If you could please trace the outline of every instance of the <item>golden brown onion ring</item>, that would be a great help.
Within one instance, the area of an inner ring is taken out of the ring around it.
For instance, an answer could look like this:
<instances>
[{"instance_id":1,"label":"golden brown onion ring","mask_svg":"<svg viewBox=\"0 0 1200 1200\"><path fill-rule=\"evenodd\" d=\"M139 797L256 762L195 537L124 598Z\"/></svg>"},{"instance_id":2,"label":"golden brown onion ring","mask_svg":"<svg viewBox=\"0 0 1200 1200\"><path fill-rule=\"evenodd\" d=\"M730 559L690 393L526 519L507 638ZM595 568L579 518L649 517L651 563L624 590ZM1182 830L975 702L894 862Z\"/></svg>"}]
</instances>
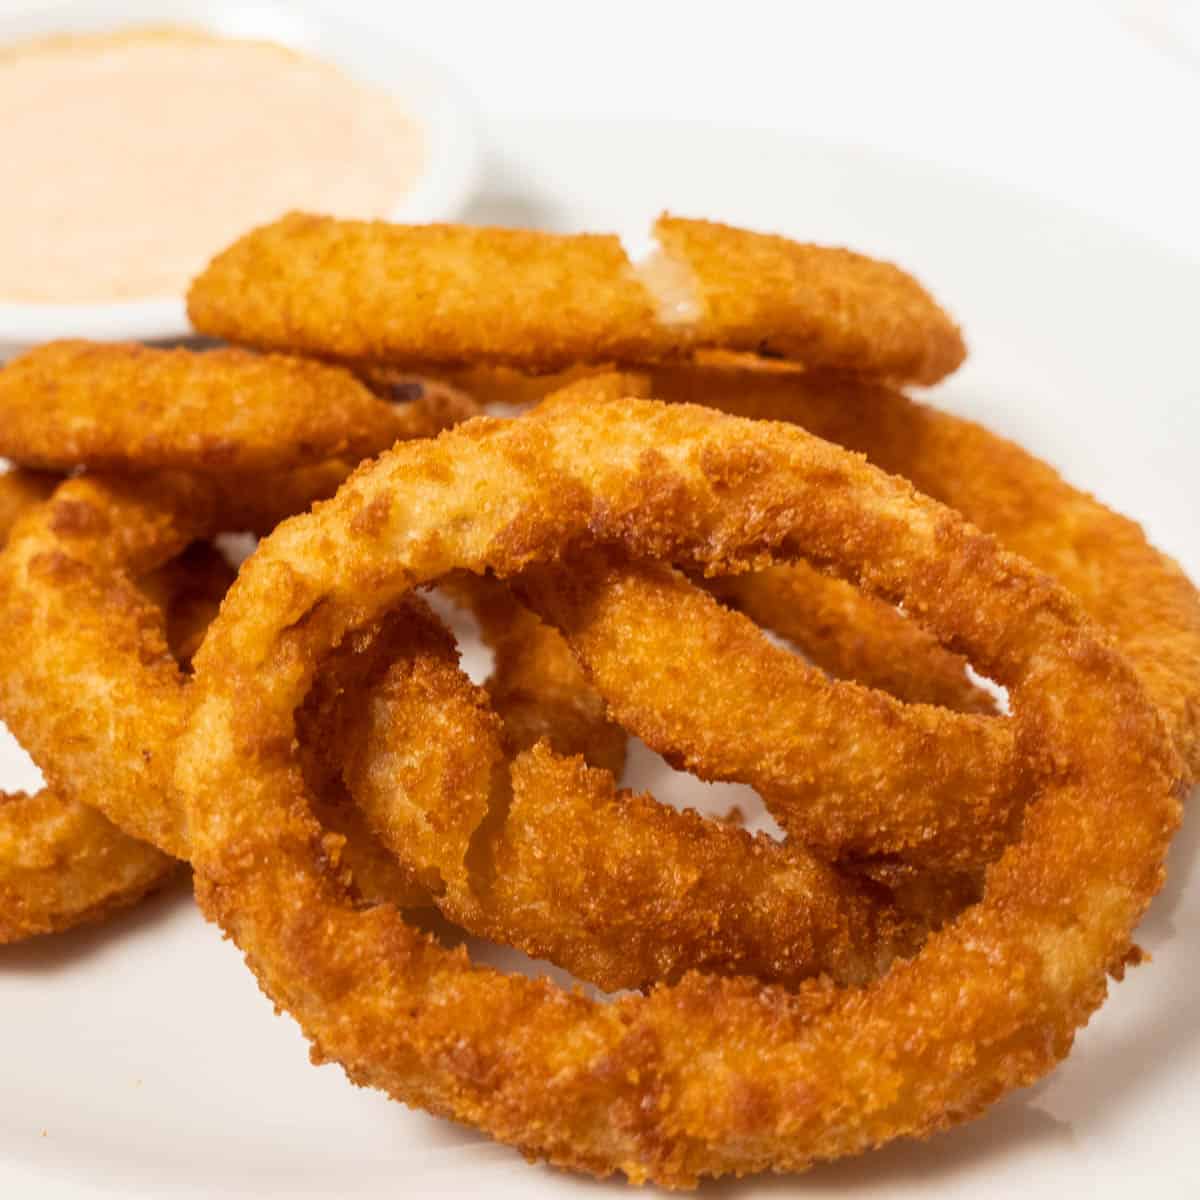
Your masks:
<instances>
[{"instance_id":1,"label":"golden brown onion ring","mask_svg":"<svg viewBox=\"0 0 1200 1200\"><path fill-rule=\"evenodd\" d=\"M1068 483L1044 461L976 423L917 402L884 385L841 372L785 370L787 364L708 354L693 366L662 366L640 373L573 372L566 381L594 388L598 397L613 391L708 406L736 415L797 423L825 438L866 454L869 460L952 507L1078 594L1087 612L1109 630L1137 668L1153 698L1165 708L1193 781L1200 781L1200 594L1175 563L1150 544L1139 526ZM792 641L815 662L838 677L878 687L900 697L971 711L988 710L978 694L958 704L958 657L933 646L910 621L898 622L896 610L802 563L706 581L709 587L755 620ZM558 381L501 369L475 368L451 376L486 402L529 404L541 400Z\"/></svg>"},{"instance_id":2,"label":"golden brown onion ring","mask_svg":"<svg viewBox=\"0 0 1200 1200\"><path fill-rule=\"evenodd\" d=\"M145 812L165 807L150 762L162 759L179 683L178 664L187 665L232 576L217 555L198 544L177 558L172 557L189 539L217 528L262 530L334 492L354 464L330 460L284 472L223 471L202 483L173 476L140 492L136 482L73 481L21 539L28 566L64 587L62 607L27 608L19 588L0 602L20 630L16 667L50 673L59 691L74 681L61 675L62 660L46 652L60 629L73 625L72 604L98 595L122 617L110 643L101 627L79 669L90 684L55 721L38 722L35 683L14 723L27 730L27 743L59 786L31 795L0 796L0 940L9 941L72 927L130 905L160 884L173 869L181 843L155 841L164 831L131 820L118 795L104 791L104 771L89 770L90 791L76 792L70 767L58 767L64 723L75 722L100 746L94 730L124 725L130 751L146 759ZM268 420L282 421L293 435L316 417L318 429L371 410L388 440L401 429L412 435L435 431L475 412L474 402L456 389L421 381L405 390L403 418L341 370L226 351L204 355L61 342L32 352L0 373L0 397L29 417L8 435L30 434L74 452L140 437L134 444L201 461L207 431L214 427L236 440ZM322 793L322 817L347 837L345 852L365 893L416 903L424 897L403 890L396 865L369 837L357 811L331 791ZM51 494L61 478L20 469L0 475L0 546L20 515ZM135 725L138 709L112 715L103 675L125 653L132 655L122 696L133 705L143 683L159 696L159 720L146 745ZM64 434L50 418L73 407L79 422ZM312 401L351 399L352 403L319 415ZM194 407L209 404L195 430L183 430ZM300 408L289 423L277 414L290 403ZM221 461L243 469L248 459L234 455ZM117 825L91 804L98 795ZM120 755L123 747L110 741L107 752Z\"/></svg>"},{"instance_id":3,"label":"golden brown onion ring","mask_svg":"<svg viewBox=\"0 0 1200 1200\"><path fill-rule=\"evenodd\" d=\"M233 575L202 542L171 558L179 546L214 523L233 529L262 530L334 492L354 464L328 461L290 471L266 474L238 471L208 476L204 482L167 478L158 493L148 484L139 504L137 482L115 484L120 501L102 479L66 485L57 506L31 521L33 545L24 542L26 554L65 586L73 570L95 570L95 588L119 609L123 593L130 600L122 631L107 645L103 632L91 643L94 656L80 665L95 689L87 712L88 695L75 697L84 709L68 710L61 717L93 732L97 713L107 712L103 675L125 649L152 656L161 654L164 637L170 659L186 667ZM57 776L60 786L36 794L0 797L0 940L11 941L100 919L148 895L175 868L176 860L139 835L129 834L73 791L69 770ZM324 823L345 835L344 856L364 894L413 905L427 902L424 894L406 884L395 862L369 835L356 808L330 782L320 799ZM0 476L0 544L18 518L62 482L58 477L17 469ZM419 428L439 428L475 411L473 402L452 388L424 383L404 394ZM58 661L37 643L37 628L48 638L72 618L70 598L33 616L14 593L8 618L19 623L22 649L53 675ZM44 764L62 749L54 744L61 722L41 728L31 703L21 727L38 731L29 743ZM161 683L177 673L165 659L150 675ZM135 661L124 696L137 697L139 666ZM127 737L137 738L135 710L126 713ZM110 398L125 406L123 420L132 420L129 396ZM137 563L150 562L167 561L142 577ZM164 752L135 742L136 750L152 758ZM165 539L157 554L147 548L161 532ZM154 785L151 781L142 800L153 805ZM85 594L74 592L80 604L88 604ZM56 688L71 683L58 676ZM17 658L20 670L31 665Z\"/></svg>"},{"instance_id":4,"label":"golden brown onion ring","mask_svg":"<svg viewBox=\"0 0 1200 1200\"><path fill-rule=\"evenodd\" d=\"M477 420L434 442L402 447L356 475L328 505L279 527L244 567L197 659L198 699L177 759L175 785L186 802L199 902L240 946L268 996L299 1019L319 1058L340 1060L353 1080L480 1127L532 1155L577 1169L686 1186L702 1175L801 1168L906 1135L924 1135L975 1115L1004 1092L1036 1080L1061 1059L1128 955L1132 929L1161 883L1163 857L1179 818L1179 764L1159 716L1130 668L1065 591L946 509L839 449L792 427L740 421L688 406L615 401L544 406L536 415L505 423ZM382 616L413 588L458 568L507 576L597 542L698 570L735 572L800 555L828 564L908 612L1010 690L1021 757L1037 790L1019 839L989 871L983 899L871 986L839 991L818 982L794 990L702 975L604 1006L541 981L472 968L464 953L443 950L385 905L357 910L331 865L292 750L296 713L327 650Z\"/></svg>"},{"instance_id":5,"label":"golden brown onion ring","mask_svg":"<svg viewBox=\"0 0 1200 1200\"><path fill-rule=\"evenodd\" d=\"M173 872L178 863L146 843L124 833L94 809L58 791L44 789L34 794L0 794L0 943L17 941L98 921L132 905L158 888ZM138 589L164 612L167 642L176 659L186 664L217 610L234 573L217 553L199 542L180 557L141 582ZM33 486L26 495L30 502L41 489Z\"/></svg>"},{"instance_id":6,"label":"golden brown onion ring","mask_svg":"<svg viewBox=\"0 0 1200 1200\"><path fill-rule=\"evenodd\" d=\"M688 357L699 349L751 352L931 384L957 367L966 353L957 327L913 278L896 267L846 250L806 245L725 225L663 216L654 225L660 255L644 269L634 269L615 235L570 235L458 225L403 226L294 213L246 235L216 257L193 283L188 298L189 315L197 331L238 343L344 361L444 368L475 364L519 366L540 373L584 363L644 363Z\"/></svg>"},{"instance_id":7,"label":"golden brown onion ring","mask_svg":"<svg viewBox=\"0 0 1200 1200\"><path fill-rule=\"evenodd\" d=\"M956 509L1006 547L1048 573L1077 596L1085 611L1111 634L1135 668L1152 699L1164 710L1192 781L1200 781L1200 594L1174 561L1150 545L1140 526L1067 483L1054 469L1014 443L973 422L914 401L888 387L834 373L815 372L787 377L760 372L660 370L652 374L650 386L662 399L699 403L742 416L796 422L819 436L864 454L878 467L909 479L918 489ZM762 586L747 611L765 625L788 597L767 573L761 586L748 574L738 584L741 597ZM861 648L868 657L889 654L889 648L867 641Z\"/></svg>"},{"instance_id":8,"label":"golden brown onion ring","mask_svg":"<svg viewBox=\"0 0 1200 1200\"><path fill-rule=\"evenodd\" d=\"M493 708L502 721L505 747L510 757L545 740L556 754L567 757L582 755L587 763L619 777L625 768L627 733L608 717L605 702L588 681L562 635L518 601L506 584L492 577L460 573L441 582L440 589L472 612L479 624L481 638L494 654L493 671L484 685Z\"/></svg>"},{"instance_id":9,"label":"golden brown onion ring","mask_svg":"<svg viewBox=\"0 0 1200 1200\"><path fill-rule=\"evenodd\" d=\"M27 801L7 814L22 825L9 844L17 867L7 880L5 911L26 914L49 907L33 893L42 884L30 871L51 869L65 904L108 881L125 895L135 860L162 873L173 858L188 858L188 844L180 809L171 803L167 785L175 743L187 715L189 681L174 650L190 649L205 619L215 611L217 580L176 557L198 538L243 526L248 516L264 520L268 529L300 499L306 482L324 489L347 468L324 464L287 477L261 477L256 494L221 479L167 474L137 478L82 476L63 482L51 497L18 520L0 563L0 713L46 775L54 797ZM335 797L324 797L330 824L351 838L346 857L358 860L363 886L391 878L376 849L359 845L366 835L353 813L339 823ZM186 610L175 619L176 648L167 639L173 621L156 600L178 588ZM386 896L414 904L417 896L388 890ZM35 933L31 919L21 917L19 927ZM378 867L367 882L367 862Z\"/></svg>"},{"instance_id":10,"label":"golden brown onion ring","mask_svg":"<svg viewBox=\"0 0 1200 1200\"><path fill-rule=\"evenodd\" d=\"M534 609L562 630L616 720L675 765L704 779L742 782L756 788L785 832L828 859L884 856L926 867L973 868L996 859L1015 833L1025 799L1009 723L996 718L952 714L929 705L906 705L883 693L830 679L789 651L770 644L751 620L727 609L664 563L626 563L593 553L550 568L535 568L519 577L518 590Z\"/></svg>"},{"instance_id":11,"label":"golden brown onion ring","mask_svg":"<svg viewBox=\"0 0 1200 1200\"><path fill-rule=\"evenodd\" d=\"M470 932L550 960L609 991L676 979L691 967L792 983L822 972L842 983L874 978L898 953L913 952L925 927L900 917L880 890L853 883L796 846L659 805L651 797L617 790L612 774L555 752L545 740L517 751L483 692L459 672L453 639L428 611L411 597L373 636L355 638L327 661L298 718L300 743L327 748L369 827L447 917Z\"/></svg>"},{"instance_id":12,"label":"golden brown onion ring","mask_svg":"<svg viewBox=\"0 0 1200 1200\"><path fill-rule=\"evenodd\" d=\"M446 418L448 388L439 386L432 401L423 394L407 404L389 404L340 367L279 355L253 355L241 350L155 349L138 344L61 341L38 346L0 368L0 453L25 466L66 471L80 468L141 472L166 468L212 473L256 472L308 465L339 457L355 461L383 450L399 439L430 435L468 414Z\"/></svg>"}]
</instances>

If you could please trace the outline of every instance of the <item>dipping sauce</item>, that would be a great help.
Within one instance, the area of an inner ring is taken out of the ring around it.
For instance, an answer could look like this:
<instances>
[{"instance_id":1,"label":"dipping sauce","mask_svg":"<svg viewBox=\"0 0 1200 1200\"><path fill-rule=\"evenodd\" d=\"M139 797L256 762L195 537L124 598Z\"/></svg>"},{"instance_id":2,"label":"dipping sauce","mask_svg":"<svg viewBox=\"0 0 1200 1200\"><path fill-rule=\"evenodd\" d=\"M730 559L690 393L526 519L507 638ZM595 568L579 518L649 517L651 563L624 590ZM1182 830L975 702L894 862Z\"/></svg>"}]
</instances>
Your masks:
<instances>
[{"instance_id":1,"label":"dipping sauce","mask_svg":"<svg viewBox=\"0 0 1200 1200\"><path fill-rule=\"evenodd\" d=\"M424 154L419 130L387 91L356 80L333 64L264 42L235 40L180 29L145 29L90 36L52 38L0 48L3 179L0 195L0 303L93 303L180 295L213 254L250 228L298 208L356 217L384 217L398 205L420 172Z\"/></svg>"}]
</instances>

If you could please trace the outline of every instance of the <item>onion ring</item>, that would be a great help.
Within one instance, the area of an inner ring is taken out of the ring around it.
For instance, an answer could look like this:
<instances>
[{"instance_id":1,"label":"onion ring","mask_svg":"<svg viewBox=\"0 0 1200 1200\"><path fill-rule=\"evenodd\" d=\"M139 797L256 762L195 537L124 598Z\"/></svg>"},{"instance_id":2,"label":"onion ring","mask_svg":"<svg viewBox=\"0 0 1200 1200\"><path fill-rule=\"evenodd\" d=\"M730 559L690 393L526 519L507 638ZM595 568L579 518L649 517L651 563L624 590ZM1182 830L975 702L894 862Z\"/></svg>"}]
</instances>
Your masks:
<instances>
[{"instance_id":1,"label":"onion ring","mask_svg":"<svg viewBox=\"0 0 1200 1200\"><path fill-rule=\"evenodd\" d=\"M1149 544L1140 526L1067 483L1048 464L978 424L919 403L886 386L833 373L816 372L785 377L756 372L665 370L654 371L647 386L665 400L702 404L742 416L799 423L813 434L862 453L879 468L907 478L920 490L951 507L1071 590L1090 617L1106 629L1133 665L1152 699L1163 709L1192 782L1200 781L1200 594L1175 562ZM786 621L791 591L777 586L784 572L744 575L736 585L738 601L759 622L773 628ZM888 654L865 625L861 650L869 659Z\"/></svg>"},{"instance_id":2,"label":"onion ring","mask_svg":"<svg viewBox=\"0 0 1200 1200\"><path fill-rule=\"evenodd\" d=\"M687 357L699 349L727 349L885 375L930 384L956 368L966 354L959 331L921 286L897 267L844 250L805 245L724 225L662 216L653 227L661 252L637 271L615 237L448 225L402 226L293 213L246 235L216 257L193 283L188 296L189 316L198 332L230 341L343 361L445 367L473 364L514 365L542 373L581 363L640 363Z\"/></svg>"},{"instance_id":3,"label":"onion ring","mask_svg":"<svg viewBox=\"0 0 1200 1200\"><path fill-rule=\"evenodd\" d=\"M240 472L193 478L166 475L153 483L82 478L63 485L45 510L30 517L18 539L24 563L0 585L0 607L17 628L0 690L0 705L54 786L33 795L0 796L0 942L68 929L131 905L161 884L186 850L179 839L163 841L165 828L137 820L119 789L130 781L122 743L104 738L118 733L148 765L169 753L174 725L182 718L180 665L186 665L201 639L233 574L199 543L174 557L190 540L221 528L260 530L334 492L352 467L333 459L287 472L251 475ZM417 906L428 902L369 835L355 807L339 799L332 785L322 794L321 817L345 837L344 856L363 894ZM19 470L0 475L0 545L17 519L62 482L58 477ZM454 422L475 408L462 393L431 382L417 381L404 397L423 422ZM62 676L63 660L44 652L86 629L91 635L71 677ZM137 800L142 812L166 819L164 793L150 764ZM44 682L62 702L55 723L39 719L39 695ZM139 728L139 697L157 697L150 707L159 719L151 731ZM117 693L127 705L119 715L108 708ZM118 423L134 416L126 395ZM109 712L110 724L97 731L97 712ZM116 691L109 693L108 671L122 679ZM106 771L118 763L116 781L110 791ZM52 603L26 605L35 592ZM155 383L161 390L172 370L168 367ZM70 695L74 682L88 682L79 695ZM20 702L12 699L29 682Z\"/></svg>"},{"instance_id":4,"label":"onion ring","mask_svg":"<svg viewBox=\"0 0 1200 1200\"><path fill-rule=\"evenodd\" d=\"M820 436L860 452L883 469L910 479L919 489L954 508L1078 594L1087 612L1109 630L1138 669L1152 697L1165 709L1193 781L1200 781L1200 594L1173 560L1151 546L1138 525L1066 482L1047 463L978 424L918 402L883 384L835 371L799 371L777 361L707 354L693 366L661 366L637 373L572 372L557 379L538 378L503 369L474 368L451 377L487 403L531 404L542 399L561 381L603 397L616 391L715 408L734 415L800 424ZM813 569L810 564L798 564L703 582L765 627L784 636L835 676L880 688L903 699L942 704L965 711L987 711L987 700L977 693L958 700L957 657L931 645L912 621L898 621L896 609Z\"/></svg>"},{"instance_id":5,"label":"onion ring","mask_svg":"<svg viewBox=\"0 0 1200 1200\"><path fill-rule=\"evenodd\" d=\"M0 453L27 467L66 471L80 468L141 472L160 468L227 473L274 470L341 458L355 461L385 449L400 439L429 435L471 413L467 406L447 421L447 387L437 389L432 412L424 395L405 405L387 403L342 368L279 355L258 356L239 350L156 349L136 344L59 341L31 349L0 370Z\"/></svg>"},{"instance_id":6,"label":"onion ring","mask_svg":"<svg viewBox=\"0 0 1200 1200\"><path fill-rule=\"evenodd\" d=\"M1104 999L1107 972L1123 969L1133 927L1162 882L1162 860L1179 818L1180 766L1162 722L1132 671L1065 591L932 500L802 430L636 400L551 406L506 425L479 419L434 442L403 446L356 475L329 504L277 528L243 569L197 658L197 701L176 761L175 784L186 803L199 903L240 946L268 996L299 1019L319 1059L340 1060L353 1080L466 1122L561 1166L683 1186L706 1174L798 1169L905 1135L924 1135L975 1115L1000 1095L1040 1077L1067 1053L1075 1030ZM471 967L464 953L444 951L385 905L356 910L330 864L292 750L295 717L323 653L379 617L414 587L457 568L505 575L596 542L700 570L733 572L801 555L832 566L906 610L1010 690L1020 752L1037 787L1019 839L989 871L984 898L871 986L839 991L817 981L795 990L689 973L679 984L602 1005L542 982Z\"/></svg>"},{"instance_id":7,"label":"onion ring","mask_svg":"<svg viewBox=\"0 0 1200 1200\"><path fill-rule=\"evenodd\" d=\"M859 696L854 705L834 705L837 687L816 682L790 656L765 645L748 624L705 605L684 580L660 568L574 565L568 570L539 571L523 593L537 611L566 632L585 669L622 724L668 758L706 779L736 780L756 787L783 828L829 858L963 870L989 862L1009 842L1022 802L1009 731L992 723L951 722L931 711L891 706L884 696ZM1175 566L1148 546L1137 527L1063 485L1047 487L1049 469L979 428L921 409L897 394L867 383L811 374L784 377L752 371L701 372L660 370L658 391L676 401L699 395L709 406L769 419L785 412L794 421L807 403L819 420L802 422L827 437L871 451L889 468L913 475L904 448L926 455L916 481L961 507L961 488L983 524L996 490L980 464L996 462L996 449L1015 451L1000 460L1036 476L1027 501L1005 529L1045 561L1054 521L1079 540L1075 557L1059 552L1058 574L1088 590L1094 614L1132 637L1133 660L1161 673L1159 644L1146 638L1143 620L1150 614L1170 620L1179 665L1160 690L1186 718L1200 695L1200 599ZM801 623L788 603L803 586L828 595L811 566L789 566L725 581L771 626ZM895 754L883 760L853 713L887 721ZM856 631L872 664L889 652L877 639L887 630L874 621ZM1120 601L1097 589L1094 546L1112 562L1108 569L1131 577L1106 581ZM616 381L597 376L572 388L580 396L610 391ZM1143 621L1132 618L1122 583L1136 587ZM652 630L673 623L677 629L667 655ZM712 664L707 671L678 672L676 660ZM1009 470L1002 495L1013 497L1016 470ZM887 421L877 420L877 408L889 405ZM1113 552L1100 540L1111 529ZM730 727L746 731L733 740Z\"/></svg>"},{"instance_id":8,"label":"onion ring","mask_svg":"<svg viewBox=\"0 0 1200 1200\"><path fill-rule=\"evenodd\" d=\"M482 641L494 652L493 672L484 684L492 707L503 723L503 738L509 758L544 739L555 753L566 758L581 754L587 763L619 777L625 767L627 736L623 729L608 718L605 702L587 680L562 635L518 601L506 585L493 577L462 574L441 582L441 590L471 610L479 624Z\"/></svg>"},{"instance_id":9,"label":"onion ring","mask_svg":"<svg viewBox=\"0 0 1200 1200\"><path fill-rule=\"evenodd\" d=\"M801 562L760 572L702 581L715 596L790 642L809 661L836 679L850 680L910 703L932 704L965 713L992 715L997 711L995 698L970 680L965 658L941 647L927 632L892 606L867 596L843 580L823 574L810 564Z\"/></svg>"},{"instance_id":10,"label":"onion ring","mask_svg":"<svg viewBox=\"0 0 1200 1200\"><path fill-rule=\"evenodd\" d=\"M755 787L784 831L826 858L859 859L884 855L925 867L972 868L994 860L1012 839L1025 802L1009 723L993 718L954 714L926 705L906 705L878 691L831 680L790 652L771 645L749 619L719 606L716 600L664 564L613 562L596 554L549 569L533 569L518 578L518 591L540 615L562 630L615 719L678 767L707 780L737 781ZM888 753L878 749L885 728Z\"/></svg>"},{"instance_id":11,"label":"onion ring","mask_svg":"<svg viewBox=\"0 0 1200 1200\"><path fill-rule=\"evenodd\" d=\"M299 499L305 482L326 486L346 475L346 468L326 463L286 478L261 478L259 495L229 485L229 478L166 474L129 479L84 475L69 480L19 520L0 560L0 713L43 771L54 795L30 799L7 811L9 859L15 863L3 896L5 920L26 934L63 927L79 897L107 886L132 899L136 880L159 880L175 859L187 859L188 845L179 805L171 805L168 785L175 743L187 719L189 682L167 638L172 620L154 600L197 576L176 558L192 542L256 518L270 528ZM383 851L365 845L366 832L356 814L339 812L335 797L323 797L323 816L346 837L346 861L357 864L360 887L389 886L382 894L407 905L423 902L384 861ZM189 592L176 631L182 642L193 643L206 616L215 611L212 578ZM31 914L49 907L36 889L47 886L33 871L49 871L64 898L54 921L37 923ZM134 581L153 571L163 576L147 590Z\"/></svg>"},{"instance_id":12,"label":"onion ring","mask_svg":"<svg viewBox=\"0 0 1200 1200\"><path fill-rule=\"evenodd\" d=\"M121 831L97 811L50 788L33 794L0 792L0 943L9 943L102 920L134 904L160 887L178 866L172 858ZM217 611L220 597L233 579L233 572L216 553L199 544L140 584L140 589L165 612L167 642L176 658L186 663ZM26 507L34 504L49 480L13 480L24 485ZM8 530L0 527L0 540Z\"/></svg>"},{"instance_id":13,"label":"onion ring","mask_svg":"<svg viewBox=\"0 0 1200 1200\"><path fill-rule=\"evenodd\" d=\"M470 932L550 960L608 991L676 979L692 967L793 983L823 971L839 982L861 982L877 975L897 954L913 952L925 927L900 916L880 892L846 880L796 846L782 846L768 838L657 805L651 797L617 791L612 774L555 752L545 740L516 753L485 693L460 674L454 642L436 620L411 600L372 638L355 640L326 663L299 716L300 742L328 746L368 826L449 919Z\"/></svg>"}]
</instances>

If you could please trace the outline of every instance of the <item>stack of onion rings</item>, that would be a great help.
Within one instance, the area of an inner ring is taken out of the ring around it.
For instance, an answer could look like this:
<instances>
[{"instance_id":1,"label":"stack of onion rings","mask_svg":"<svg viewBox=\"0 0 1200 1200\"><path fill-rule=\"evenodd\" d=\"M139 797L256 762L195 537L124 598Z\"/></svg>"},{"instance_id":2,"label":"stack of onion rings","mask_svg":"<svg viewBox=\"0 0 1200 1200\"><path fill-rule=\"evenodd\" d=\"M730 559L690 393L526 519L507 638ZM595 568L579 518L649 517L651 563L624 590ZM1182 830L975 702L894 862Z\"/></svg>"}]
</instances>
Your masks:
<instances>
[{"instance_id":1,"label":"stack of onion rings","mask_svg":"<svg viewBox=\"0 0 1200 1200\"><path fill-rule=\"evenodd\" d=\"M402 417L344 372L310 363L263 359L240 352L153 351L139 347L60 343L36 349L0 372L0 409L13 416L4 450L20 461L62 467L105 467L116 461L137 476L87 476L67 481L26 469L0 475L0 542L13 541L0 594L0 622L13 630L9 649L21 668L0 672L3 713L52 785L34 795L0 795L0 941L14 941L100 919L149 895L170 873L187 848L168 809L164 774L184 710L182 674L234 574L198 541L225 530L263 531L335 490L354 463L325 455L348 450L354 410L322 403L339 392L376 420L375 449L406 436L421 436L475 411L467 397L437 385L421 386ZM285 399L326 432L314 441L278 409ZM57 450L32 451L30 445L52 446L59 421L70 412L76 419ZM198 406L208 429L188 434L188 405ZM41 647L86 648L75 660L43 652ZM63 702L56 723L43 720L44 706L57 697ZM177 460L190 474L154 474L155 468ZM215 438L230 452L213 454L214 430L225 431ZM370 840L365 833L351 840L357 849ZM295 395L296 380L314 385ZM249 472L253 460L271 470ZM356 851L365 868L370 849Z\"/></svg>"},{"instance_id":2,"label":"stack of onion rings","mask_svg":"<svg viewBox=\"0 0 1200 1200\"><path fill-rule=\"evenodd\" d=\"M320 1058L336 1058L354 1079L475 1124L533 1154L580 1169L686 1186L705 1174L795 1168L958 1121L1055 1064L1130 952L1130 930L1161 881L1163 856L1178 819L1179 763L1159 716L1131 670L1066 593L940 506L811 435L678 406L613 401L557 405L508 425L475 421L460 433L394 453L358 475L318 512L280 526L243 570L197 659L198 700L177 760L176 787L186 800L200 903L241 946L265 990L302 1023ZM874 593L903 603L942 639L961 646L1011 690L1018 740L1035 794L1019 837L989 873L983 899L865 990L834 990L828 980L790 992L757 981L694 973L645 995L602 1006L545 983L495 975L441 949L384 905L362 911L349 902L290 749L296 714L327 650L379 618L415 585L457 568L513 575L546 558L600 544L705 570L734 571L801 554L835 565ZM850 544L830 530L855 528Z\"/></svg>"},{"instance_id":3,"label":"stack of onion rings","mask_svg":"<svg viewBox=\"0 0 1200 1200\"><path fill-rule=\"evenodd\" d=\"M58 343L34 350L0 372L0 450L21 467L0 483L0 713L47 776L38 796L0 797L0 942L60 930L131 904L187 860L202 908L238 942L264 989L348 1075L572 1169L682 1187L722 1173L795 1169L957 1123L1050 1069L1136 952L1131 932L1157 887L1184 786L1200 777L1200 596L1137 529L1009 442L905 398L896 383L937 381L963 359L959 330L916 281L890 264L730 227L663 217L654 228L660 251L635 266L613 238L354 222L295 215L246 236L210 264L188 299L198 330L268 354ZM699 778L751 784L786 835L783 842L620 788L629 734ZM458 929L547 959L615 997L609 1000L475 967L405 914L430 907ZM473 614L495 663L483 688L464 676L453 637L414 589L434 587ZM236 574L210 543L227 530L264 538ZM497 401L528 412L435 435Z\"/></svg>"}]
</instances>

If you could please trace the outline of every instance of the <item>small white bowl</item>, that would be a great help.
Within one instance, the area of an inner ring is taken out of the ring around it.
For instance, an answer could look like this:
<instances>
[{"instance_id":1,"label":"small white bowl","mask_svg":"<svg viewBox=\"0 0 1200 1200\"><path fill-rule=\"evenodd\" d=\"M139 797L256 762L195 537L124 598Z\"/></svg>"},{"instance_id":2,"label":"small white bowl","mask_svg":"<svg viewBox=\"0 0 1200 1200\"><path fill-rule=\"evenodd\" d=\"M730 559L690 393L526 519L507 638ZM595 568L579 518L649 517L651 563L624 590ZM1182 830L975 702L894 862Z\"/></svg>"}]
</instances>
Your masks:
<instances>
[{"instance_id":1,"label":"small white bowl","mask_svg":"<svg viewBox=\"0 0 1200 1200\"><path fill-rule=\"evenodd\" d=\"M0 44L58 33L91 33L145 25L181 25L228 36L272 41L335 62L353 76L391 91L421 128L425 144L425 165L415 184L389 216L398 222L450 221L463 213L479 182L483 155L476 110L470 95L451 75L425 58L396 44L384 31L335 19L302 5L221 0L84 0L54 4L22 15L0 18ZM0 361L32 345L59 337L152 341L178 339L191 334L183 296L97 304L0 304Z\"/></svg>"}]
</instances>

